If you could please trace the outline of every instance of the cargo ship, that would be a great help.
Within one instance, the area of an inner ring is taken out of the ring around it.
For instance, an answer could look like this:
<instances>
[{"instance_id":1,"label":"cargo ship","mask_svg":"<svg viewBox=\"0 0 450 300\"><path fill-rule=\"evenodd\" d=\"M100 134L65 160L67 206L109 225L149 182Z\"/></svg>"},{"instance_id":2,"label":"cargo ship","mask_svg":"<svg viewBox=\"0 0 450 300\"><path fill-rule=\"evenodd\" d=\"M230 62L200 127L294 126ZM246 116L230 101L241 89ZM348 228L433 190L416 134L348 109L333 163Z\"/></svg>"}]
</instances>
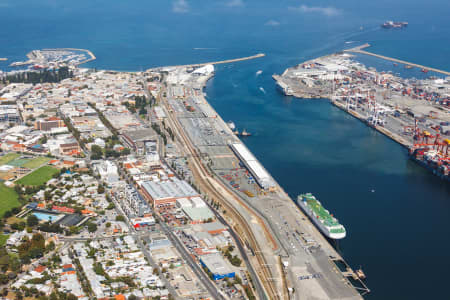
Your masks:
<instances>
[{"instance_id":1,"label":"cargo ship","mask_svg":"<svg viewBox=\"0 0 450 300\"><path fill-rule=\"evenodd\" d=\"M296 203L299 207L308 215L313 222L326 237L333 239L343 239L346 235L346 231L343 225L341 225L337 219L325 209L317 199L310 193L298 195Z\"/></svg>"},{"instance_id":2,"label":"cargo ship","mask_svg":"<svg viewBox=\"0 0 450 300\"><path fill-rule=\"evenodd\" d=\"M408 22L401 22L387 21L381 25L381 27L386 29L397 28L403 28L408 26Z\"/></svg>"},{"instance_id":3,"label":"cargo ship","mask_svg":"<svg viewBox=\"0 0 450 300\"><path fill-rule=\"evenodd\" d=\"M450 181L450 157L444 154L444 151L439 151L435 149L431 149L427 147L411 147L409 150L409 158L416 162L430 171L435 175L446 181ZM446 140L447 148L450 143L450 140Z\"/></svg>"}]
</instances>

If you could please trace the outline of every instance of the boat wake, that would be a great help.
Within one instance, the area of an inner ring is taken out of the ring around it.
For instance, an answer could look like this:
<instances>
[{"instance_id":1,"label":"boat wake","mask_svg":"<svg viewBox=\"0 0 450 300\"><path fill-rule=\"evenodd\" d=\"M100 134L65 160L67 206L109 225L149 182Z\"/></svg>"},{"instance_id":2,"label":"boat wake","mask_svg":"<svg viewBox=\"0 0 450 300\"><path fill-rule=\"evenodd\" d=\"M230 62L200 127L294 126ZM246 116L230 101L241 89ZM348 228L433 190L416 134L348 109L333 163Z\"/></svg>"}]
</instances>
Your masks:
<instances>
[{"instance_id":1,"label":"boat wake","mask_svg":"<svg viewBox=\"0 0 450 300\"><path fill-rule=\"evenodd\" d=\"M217 50L217 48L210 48L196 47L197 48L193 48L193 50Z\"/></svg>"},{"instance_id":2,"label":"boat wake","mask_svg":"<svg viewBox=\"0 0 450 300\"><path fill-rule=\"evenodd\" d=\"M262 74L264 72L262 70L258 70L256 73L256 76L258 76Z\"/></svg>"}]
</instances>

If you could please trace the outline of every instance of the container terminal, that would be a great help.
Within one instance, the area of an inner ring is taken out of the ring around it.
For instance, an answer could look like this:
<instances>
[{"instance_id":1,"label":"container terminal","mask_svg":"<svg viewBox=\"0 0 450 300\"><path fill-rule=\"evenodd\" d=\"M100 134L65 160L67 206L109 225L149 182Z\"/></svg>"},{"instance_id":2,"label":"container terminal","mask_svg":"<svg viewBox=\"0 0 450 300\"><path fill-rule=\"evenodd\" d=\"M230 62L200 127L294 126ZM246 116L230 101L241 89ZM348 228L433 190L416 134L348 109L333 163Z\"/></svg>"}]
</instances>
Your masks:
<instances>
[{"instance_id":1,"label":"container terminal","mask_svg":"<svg viewBox=\"0 0 450 300\"><path fill-rule=\"evenodd\" d=\"M288 69L281 75L273 75L280 90L286 95L304 99L319 98L327 98L333 104L404 146L409 150L409 157L445 180L450 180L450 158L449 154L450 136L450 76L443 78L442 75L450 75L447 71L427 67L404 61L375 54L362 50L370 45L365 45L346 50L342 52L310 60ZM423 74L431 70L441 77L433 76L427 79L401 78L390 71L386 72L367 67L357 61L353 53L360 55L370 55L383 59L395 62L394 68L400 64L413 67L421 67Z\"/></svg>"},{"instance_id":2,"label":"container terminal","mask_svg":"<svg viewBox=\"0 0 450 300\"><path fill-rule=\"evenodd\" d=\"M229 126L217 113L205 99L204 88L208 79L214 76L214 68L211 64L198 68L189 66L164 68L158 70L168 75L164 77L165 89L161 91L159 103L167 116L164 126L169 126L176 137L175 142L181 149L185 149L195 181L201 192L223 206L224 217L241 237L249 256L249 261L253 264L263 287L263 294L259 298L280 299L360 299L369 290L356 272L351 269L330 242L283 190L259 161L242 142Z\"/></svg>"}]
</instances>

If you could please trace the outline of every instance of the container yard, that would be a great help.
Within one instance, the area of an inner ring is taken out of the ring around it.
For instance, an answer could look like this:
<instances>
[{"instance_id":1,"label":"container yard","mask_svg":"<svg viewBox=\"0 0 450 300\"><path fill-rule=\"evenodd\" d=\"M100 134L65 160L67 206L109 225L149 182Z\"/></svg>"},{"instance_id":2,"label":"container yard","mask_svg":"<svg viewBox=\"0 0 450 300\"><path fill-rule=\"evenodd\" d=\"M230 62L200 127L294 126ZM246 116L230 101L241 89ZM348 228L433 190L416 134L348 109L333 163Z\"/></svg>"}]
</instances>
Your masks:
<instances>
[{"instance_id":1,"label":"container yard","mask_svg":"<svg viewBox=\"0 0 450 300\"><path fill-rule=\"evenodd\" d=\"M450 141L450 77L443 78L448 72L374 54L360 49L370 46L366 44L340 53L330 55L307 61L287 70L281 75L273 76L282 92L286 95L301 98L328 98L333 104L409 149L410 158L424 166L440 177L449 180L450 158L448 152L448 145ZM394 68L400 63L407 67L421 67L423 73L433 72L433 76L425 79L403 78L390 71L378 71L374 68L362 65L352 53L370 55L395 62Z\"/></svg>"}]
</instances>

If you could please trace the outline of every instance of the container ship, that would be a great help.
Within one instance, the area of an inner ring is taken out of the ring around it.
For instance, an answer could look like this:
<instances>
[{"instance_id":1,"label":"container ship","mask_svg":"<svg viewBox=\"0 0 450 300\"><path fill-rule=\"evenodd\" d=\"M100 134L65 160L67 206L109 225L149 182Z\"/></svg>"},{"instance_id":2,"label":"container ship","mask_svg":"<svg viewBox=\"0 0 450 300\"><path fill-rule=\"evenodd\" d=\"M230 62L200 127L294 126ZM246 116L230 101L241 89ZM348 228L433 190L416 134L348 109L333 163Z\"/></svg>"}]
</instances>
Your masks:
<instances>
[{"instance_id":1,"label":"container ship","mask_svg":"<svg viewBox=\"0 0 450 300\"><path fill-rule=\"evenodd\" d=\"M414 161L421 165L430 171L435 175L439 177L444 180L450 181L450 158L439 151L434 149L425 148L419 147L420 148L412 147L410 149L410 153L409 157Z\"/></svg>"},{"instance_id":2,"label":"container ship","mask_svg":"<svg viewBox=\"0 0 450 300\"><path fill-rule=\"evenodd\" d=\"M381 27L386 29L397 28L403 28L408 26L408 22L401 22L387 21L381 25Z\"/></svg>"},{"instance_id":3,"label":"container ship","mask_svg":"<svg viewBox=\"0 0 450 300\"><path fill-rule=\"evenodd\" d=\"M409 157L413 160L432 172L435 175L445 180L450 181L450 157L449 155L450 139L441 139L439 134L433 135L430 132L416 128L414 137L415 143L412 147L409 148Z\"/></svg>"},{"instance_id":4,"label":"container ship","mask_svg":"<svg viewBox=\"0 0 450 300\"><path fill-rule=\"evenodd\" d=\"M299 207L305 212L324 235L329 238L334 239L343 239L346 235L346 231L343 225L341 225L337 219L325 209L317 199L310 193L298 195L296 203Z\"/></svg>"}]
</instances>

